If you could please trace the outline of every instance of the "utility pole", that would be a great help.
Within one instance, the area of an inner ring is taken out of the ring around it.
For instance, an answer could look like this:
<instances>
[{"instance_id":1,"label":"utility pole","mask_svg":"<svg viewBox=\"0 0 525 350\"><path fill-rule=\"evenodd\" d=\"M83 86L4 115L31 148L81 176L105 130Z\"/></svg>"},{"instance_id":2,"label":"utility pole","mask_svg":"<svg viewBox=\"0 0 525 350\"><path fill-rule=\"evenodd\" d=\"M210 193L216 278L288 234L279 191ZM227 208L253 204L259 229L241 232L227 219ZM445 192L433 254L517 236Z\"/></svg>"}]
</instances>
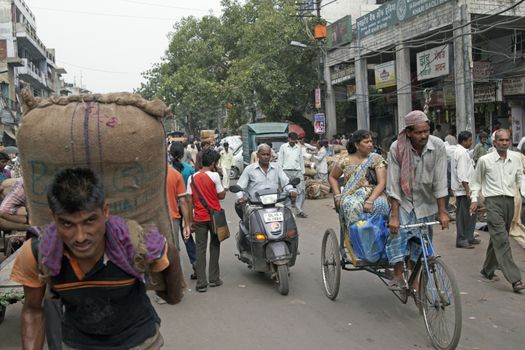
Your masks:
<instances>
[{"instance_id":1,"label":"utility pole","mask_svg":"<svg viewBox=\"0 0 525 350\"><path fill-rule=\"evenodd\" d=\"M472 62L471 60L472 54L472 38L470 34L471 26L469 23L470 17L467 12L467 7L465 3L461 1L457 5L456 17L453 24L454 44L454 59L456 110L456 126L458 132L466 130L471 131L475 139L474 105L473 76Z\"/></svg>"}]
</instances>

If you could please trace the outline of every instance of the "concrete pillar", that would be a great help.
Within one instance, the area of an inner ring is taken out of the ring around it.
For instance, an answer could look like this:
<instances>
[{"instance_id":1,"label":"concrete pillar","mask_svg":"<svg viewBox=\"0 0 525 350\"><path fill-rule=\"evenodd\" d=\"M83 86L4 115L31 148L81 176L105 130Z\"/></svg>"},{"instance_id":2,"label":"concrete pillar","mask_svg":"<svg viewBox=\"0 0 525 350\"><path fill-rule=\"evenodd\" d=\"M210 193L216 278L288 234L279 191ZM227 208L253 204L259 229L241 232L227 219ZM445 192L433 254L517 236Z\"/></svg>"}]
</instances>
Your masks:
<instances>
[{"instance_id":1,"label":"concrete pillar","mask_svg":"<svg viewBox=\"0 0 525 350\"><path fill-rule=\"evenodd\" d=\"M453 25L454 29L453 34L455 38L453 47L454 49L454 64L455 86L456 112L456 127L458 133L465 130L471 131L475 139L474 104L473 70L472 55L472 36L467 34L471 32L471 25L462 26L470 21L471 16L467 11L466 5L458 5L458 9L455 13Z\"/></svg>"},{"instance_id":2,"label":"concrete pillar","mask_svg":"<svg viewBox=\"0 0 525 350\"><path fill-rule=\"evenodd\" d=\"M358 129L364 129L368 130L370 125L369 120L369 97L368 86L367 63L366 58L358 54L355 59L356 100L357 104L357 125Z\"/></svg>"},{"instance_id":3,"label":"concrete pillar","mask_svg":"<svg viewBox=\"0 0 525 350\"><path fill-rule=\"evenodd\" d=\"M411 85L410 62L410 49L403 44L398 44L396 47L396 68L397 92L398 118L397 120L398 132L404 129L404 116L412 110L412 96Z\"/></svg>"},{"instance_id":4,"label":"concrete pillar","mask_svg":"<svg viewBox=\"0 0 525 350\"><path fill-rule=\"evenodd\" d=\"M324 61L324 69L325 93L325 101L323 101L325 104L325 112L327 124L326 134L329 139L333 135L337 134L337 129L336 106L335 96L331 82L331 78L330 67L326 58Z\"/></svg>"}]
</instances>

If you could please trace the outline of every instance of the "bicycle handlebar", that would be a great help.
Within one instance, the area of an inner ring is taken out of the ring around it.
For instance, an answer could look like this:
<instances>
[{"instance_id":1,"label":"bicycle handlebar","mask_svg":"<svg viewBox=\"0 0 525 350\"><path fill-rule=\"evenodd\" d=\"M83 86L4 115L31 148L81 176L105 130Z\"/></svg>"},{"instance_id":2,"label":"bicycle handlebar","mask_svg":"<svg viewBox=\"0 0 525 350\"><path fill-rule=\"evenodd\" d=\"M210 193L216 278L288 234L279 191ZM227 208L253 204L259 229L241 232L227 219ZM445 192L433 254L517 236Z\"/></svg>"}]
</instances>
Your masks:
<instances>
[{"instance_id":1,"label":"bicycle handlebar","mask_svg":"<svg viewBox=\"0 0 525 350\"><path fill-rule=\"evenodd\" d=\"M435 225L440 224L440 222L438 221L432 221L434 222L420 223L404 225L402 225L401 224L400 229L402 229L419 228L432 226Z\"/></svg>"}]
</instances>

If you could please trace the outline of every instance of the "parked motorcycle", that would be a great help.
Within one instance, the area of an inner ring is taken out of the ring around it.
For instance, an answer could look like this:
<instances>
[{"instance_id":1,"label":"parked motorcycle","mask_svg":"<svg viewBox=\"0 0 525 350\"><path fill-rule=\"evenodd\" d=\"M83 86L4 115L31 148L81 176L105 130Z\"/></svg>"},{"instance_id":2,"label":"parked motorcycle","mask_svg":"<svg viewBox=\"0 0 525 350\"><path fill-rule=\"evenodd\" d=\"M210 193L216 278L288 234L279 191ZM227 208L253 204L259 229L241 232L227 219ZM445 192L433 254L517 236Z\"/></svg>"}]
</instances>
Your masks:
<instances>
[{"instance_id":1,"label":"parked motorcycle","mask_svg":"<svg viewBox=\"0 0 525 350\"><path fill-rule=\"evenodd\" d=\"M289 291L289 268L294 266L298 252L298 231L294 217L290 208L284 206L284 202L289 198L288 193L267 189L256 192L252 197L238 185L234 185L230 187L230 192L237 193L243 191L248 200L247 205L249 205L248 216L244 218L247 222L240 220L238 233L236 235L236 240L238 252L237 256L239 260L247 264L249 268L259 272L270 273L272 278L277 281L279 292L283 295L287 295ZM301 181L297 178L289 182L295 187Z\"/></svg>"}]
</instances>

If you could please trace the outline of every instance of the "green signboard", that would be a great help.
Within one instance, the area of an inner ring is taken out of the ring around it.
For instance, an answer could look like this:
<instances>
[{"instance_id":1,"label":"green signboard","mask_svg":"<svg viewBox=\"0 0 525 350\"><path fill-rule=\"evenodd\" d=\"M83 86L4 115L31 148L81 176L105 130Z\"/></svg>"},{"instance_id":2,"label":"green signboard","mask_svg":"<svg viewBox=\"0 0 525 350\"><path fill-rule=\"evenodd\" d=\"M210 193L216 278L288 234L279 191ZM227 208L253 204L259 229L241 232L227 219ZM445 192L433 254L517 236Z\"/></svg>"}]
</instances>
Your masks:
<instances>
[{"instance_id":1,"label":"green signboard","mask_svg":"<svg viewBox=\"0 0 525 350\"><path fill-rule=\"evenodd\" d=\"M329 49L338 47L352 42L352 27L351 16L345 16L332 24L328 26L327 41L327 46Z\"/></svg>"},{"instance_id":2,"label":"green signboard","mask_svg":"<svg viewBox=\"0 0 525 350\"><path fill-rule=\"evenodd\" d=\"M420 14L450 1L451 0L391 0L375 10L357 19L357 34L360 39L366 36L382 30L412 17Z\"/></svg>"}]
</instances>

